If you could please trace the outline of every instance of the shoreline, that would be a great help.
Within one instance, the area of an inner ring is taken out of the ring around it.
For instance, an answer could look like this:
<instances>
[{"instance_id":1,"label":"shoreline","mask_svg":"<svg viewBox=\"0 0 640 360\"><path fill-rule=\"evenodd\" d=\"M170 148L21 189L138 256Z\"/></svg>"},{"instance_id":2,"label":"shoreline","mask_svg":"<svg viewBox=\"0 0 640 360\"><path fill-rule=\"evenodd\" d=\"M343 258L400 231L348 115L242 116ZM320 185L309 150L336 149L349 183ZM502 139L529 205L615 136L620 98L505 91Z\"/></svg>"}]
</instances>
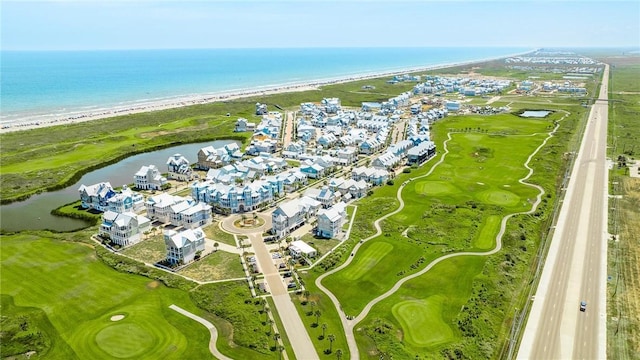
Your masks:
<instances>
[{"instance_id":1,"label":"shoreline","mask_svg":"<svg viewBox=\"0 0 640 360\"><path fill-rule=\"evenodd\" d=\"M301 82L226 91L216 93L181 96L138 103L132 103L122 106L114 106L109 108L85 112L79 111L43 120L36 120L31 117L20 118L3 124L0 130L0 134L34 129L60 125L65 125L140 113L158 111L197 105L206 104L255 96L266 96L283 93L319 90L321 86L338 84L417 72L435 70L475 64L528 54L537 50L533 49L525 52L489 58L440 64L363 74L357 74L329 79L310 80Z\"/></svg>"}]
</instances>

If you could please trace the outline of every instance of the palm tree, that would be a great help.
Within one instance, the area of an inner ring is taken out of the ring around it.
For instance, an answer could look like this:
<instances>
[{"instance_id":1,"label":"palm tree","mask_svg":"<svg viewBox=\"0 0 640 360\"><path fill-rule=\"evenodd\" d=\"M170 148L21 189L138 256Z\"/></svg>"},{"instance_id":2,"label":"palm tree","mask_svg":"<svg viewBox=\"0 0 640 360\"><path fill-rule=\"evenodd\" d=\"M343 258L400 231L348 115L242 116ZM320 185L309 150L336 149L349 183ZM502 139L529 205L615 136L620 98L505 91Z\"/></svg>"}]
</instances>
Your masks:
<instances>
[{"instance_id":1,"label":"palm tree","mask_svg":"<svg viewBox=\"0 0 640 360\"><path fill-rule=\"evenodd\" d=\"M322 338L326 337L325 336L325 332L327 328L327 324L325 323L323 323L322 326Z\"/></svg>"},{"instance_id":2,"label":"palm tree","mask_svg":"<svg viewBox=\"0 0 640 360\"><path fill-rule=\"evenodd\" d=\"M316 326L317 326L319 322L319 318L322 314L320 310L316 310L314 314L316 317Z\"/></svg>"},{"instance_id":3,"label":"palm tree","mask_svg":"<svg viewBox=\"0 0 640 360\"><path fill-rule=\"evenodd\" d=\"M279 359L281 359L282 353L285 349L284 346L278 346L278 351Z\"/></svg>"},{"instance_id":4,"label":"palm tree","mask_svg":"<svg viewBox=\"0 0 640 360\"><path fill-rule=\"evenodd\" d=\"M217 252L219 245L219 243L218 242L214 242L213 246L214 246L216 252Z\"/></svg>"},{"instance_id":5,"label":"palm tree","mask_svg":"<svg viewBox=\"0 0 640 360\"><path fill-rule=\"evenodd\" d=\"M273 336L274 342L274 347L277 348L278 343L277 343L280 338L281 337L279 333L275 333Z\"/></svg>"},{"instance_id":6,"label":"palm tree","mask_svg":"<svg viewBox=\"0 0 640 360\"><path fill-rule=\"evenodd\" d=\"M274 323L274 320L268 319L266 322L269 328L269 332L270 331Z\"/></svg>"},{"instance_id":7,"label":"palm tree","mask_svg":"<svg viewBox=\"0 0 640 360\"><path fill-rule=\"evenodd\" d=\"M310 292L307 290L305 290L303 294L305 298L305 301L308 301L308 296L309 298Z\"/></svg>"},{"instance_id":8,"label":"palm tree","mask_svg":"<svg viewBox=\"0 0 640 360\"><path fill-rule=\"evenodd\" d=\"M336 358L339 360L341 360L343 353L344 352L340 349L339 348L336 352Z\"/></svg>"},{"instance_id":9,"label":"palm tree","mask_svg":"<svg viewBox=\"0 0 640 360\"><path fill-rule=\"evenodd\" d=\"M268 306L266 306L264 307L265 317L265 323L268 319L269 311L270 310Z\"/></svg>"},{"instance_id":10,"label":"palm tree","mask_svg":"<svg viewBox=\"0 0 640 360\"><path fill-rule=\"evenodd\" d=\"M331 334L329 334L328 337L327 337L330 342L329 354L330 353L332 352L332 344L334 340L335 342L335 335Z\"/></svg>"}]
</instances>

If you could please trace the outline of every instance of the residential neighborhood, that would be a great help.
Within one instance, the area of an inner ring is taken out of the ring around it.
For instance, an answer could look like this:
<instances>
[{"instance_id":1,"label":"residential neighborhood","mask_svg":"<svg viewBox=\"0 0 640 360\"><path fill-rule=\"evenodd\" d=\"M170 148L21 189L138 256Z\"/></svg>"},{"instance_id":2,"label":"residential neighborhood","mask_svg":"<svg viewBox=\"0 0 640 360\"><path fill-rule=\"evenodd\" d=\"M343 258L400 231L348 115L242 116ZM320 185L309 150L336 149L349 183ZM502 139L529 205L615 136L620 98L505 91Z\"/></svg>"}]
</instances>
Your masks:
<instances>
[{"instance_id":1,"label":"residential neighborhood","mask_svg":"<svg viewBox=\"0 0 640 360\"><path fill-rule=\"evenodd\" d=\"M297 261L308 264L327 254L317 248L317 241L343 241L349 237L349 208L356 209L351 203L370 194L376 187L385 186L405 167L419 166L436 155L436 145L431 139L430 126L454 109L449 103L424 95L452 89L472 95L467 89L476 88L476 94L499 91L509 83L433 77L395 76L394 82L416 82L414 89L379 103L363 102L360 108L344 107L339 98L325 98L315 103L301 103L298 111L285 113L268 111L267 104L256 103L255 113L259 120L254 122L242 117L235 122L234 132L252 132L252 138L244 150L235 141L218 147L204 146L192 154L174 154L164 161L165 169L152 164L143 166L132 175L133 182L114 189L109 182L82 185L79 190L82 207L103 213L98 237L111 249L118 251L133 247L160 232L165 249L163 257L156 260L156 266L178 272L211 253L217 240L215 233L221 231L239 234L252 228L262 232L263 245L274 251L274 263L281 271ZM259 279L265 267L249 255L242 260L253 291L269 291L269 283ZM241 254L241 240L236 240L237 247L222 247L223 251ZM289 244L284 248L273 247L285 240ZM286 287L290 289L297 285L289 279ZM286 257L292 261L278 261Z\"/></svg>"}]
</instances>

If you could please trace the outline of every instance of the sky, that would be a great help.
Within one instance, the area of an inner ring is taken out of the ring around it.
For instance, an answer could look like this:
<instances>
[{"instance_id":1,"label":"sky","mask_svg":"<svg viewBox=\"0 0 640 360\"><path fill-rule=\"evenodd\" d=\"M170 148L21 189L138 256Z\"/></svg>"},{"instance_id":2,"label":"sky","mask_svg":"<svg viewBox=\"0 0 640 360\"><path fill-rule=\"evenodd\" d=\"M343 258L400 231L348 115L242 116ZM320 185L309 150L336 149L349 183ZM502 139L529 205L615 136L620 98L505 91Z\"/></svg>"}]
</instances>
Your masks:
<instances>
[{"instance_id":1,"label":"sky","mask_svg":"<svg viewBox=\"0 0 640 360\"><path fill-rule=\"evenodd\" d=\"M4 50L94 50L119 49L235 48L364 47L460 47L464 46L543 47L640 47L640 1L540 0L509 1L463 0L438 1L430 0L396 1L330 0L297 0L173 1L169 0L109 1L79 0L22 1L1 0L0 5L0 48Z\"/></svg>"}]
</instances>

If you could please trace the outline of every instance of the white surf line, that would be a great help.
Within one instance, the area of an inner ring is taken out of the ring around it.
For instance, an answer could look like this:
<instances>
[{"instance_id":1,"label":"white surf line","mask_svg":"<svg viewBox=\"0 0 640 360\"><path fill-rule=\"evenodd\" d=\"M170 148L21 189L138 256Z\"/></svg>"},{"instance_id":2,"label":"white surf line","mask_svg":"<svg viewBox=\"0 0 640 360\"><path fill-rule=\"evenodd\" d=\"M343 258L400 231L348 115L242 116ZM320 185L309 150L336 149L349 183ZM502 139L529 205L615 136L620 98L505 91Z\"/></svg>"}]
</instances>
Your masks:
<instances>
[{"instance_id":1,"label":"white surf line","mask_svg":"<svg viewBox=\"0 0 640 360\"><path fill-rule=\"evenodd\" d=\"M198 322L206 327L210 331L210 336L209 349L213 356L219 359L224 360L234 360L220 353L216 347L216 343L218 335L217 330L213 324L206 320L188 311L181 308L174 304L168 306L173 310Z\"/></svg>"},{"instance_id":2,"label":"white surf line","mask_svg":"<svg viewBox=\"0 0 640 360\"><path fill-rule=\"evenodd\" d=\"M352 359L359 359L359 351L353 335L353 330L356 324L360 322L366 317L373 306L385 299L394 293L406 282L425 273L442 261L457 256L487 256L492 255L498 252L502 249L502 237L506 229L506 225L509 218L518 215L529 214L534 213L540 203L545 192L541 186L535 184L527 183L526 180L532 176L534 171L529 165L531 160L555 133L559 127L561 122L568 114L568 113L559 120L554 128L543 141L529 156L523 165L529 170L528 174L524 177L517 181L522 184L533 187L539 190L536 200L529 211L509 214L504 216L501 222L501 227L496 239L496 247L486 252L465 252L448 254L434 260L423 269L400 280L389 290L383 294L377 297L367 304L360 314L351 320L348 320L335 295L321 284L322 279L336 272L341 270L350 264L355 256L351 256L340 266L322 275L316 279L316 285L322 291L331 299L339 313L344 328L347 341ZM401 211L404 206L404 201L402 200L401 193L406 183L404 183L398 188L397 197L400 202L400 207L393 212L389 213L375 221L374 225L377 231L375 234L363 240L354 247L352 253L356 253L361 244L382 234L379 224L379 222ZM440 160L425 174L414 178L410 178L407 182L428 176L434 171L436 167L442 163L448 153L447 143L451 140L451 131L447 139L442 143L445 150Z\"/></svg>"}]
</instances>

